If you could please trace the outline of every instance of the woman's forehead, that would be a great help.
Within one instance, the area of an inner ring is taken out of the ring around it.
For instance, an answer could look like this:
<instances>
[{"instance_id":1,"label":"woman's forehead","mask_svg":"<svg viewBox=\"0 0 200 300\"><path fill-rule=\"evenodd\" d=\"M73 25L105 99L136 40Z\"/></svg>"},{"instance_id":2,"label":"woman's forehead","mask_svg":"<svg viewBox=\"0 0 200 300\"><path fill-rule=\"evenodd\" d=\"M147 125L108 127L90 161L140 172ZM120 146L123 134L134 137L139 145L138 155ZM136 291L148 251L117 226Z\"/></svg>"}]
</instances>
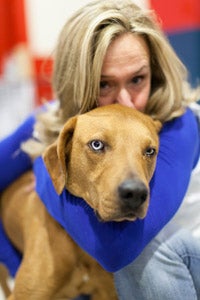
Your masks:
<instances>
[{"instance_id":1,"label":"woman's forehead","mask_svg":"<svg viewBox=\"0 0 200 300\"><path fill-rule=\"evenodd\" d=\"M148 64L150 59L149 56L149 49L144 39L140 36L129 33L128 34L124 34L118 37L114 40L111 43L107 51L103 62L103 66L109 66L113 64L123 64L127 62L132 63L139 60L146 60Z\"/></svg>"}]
</instances>

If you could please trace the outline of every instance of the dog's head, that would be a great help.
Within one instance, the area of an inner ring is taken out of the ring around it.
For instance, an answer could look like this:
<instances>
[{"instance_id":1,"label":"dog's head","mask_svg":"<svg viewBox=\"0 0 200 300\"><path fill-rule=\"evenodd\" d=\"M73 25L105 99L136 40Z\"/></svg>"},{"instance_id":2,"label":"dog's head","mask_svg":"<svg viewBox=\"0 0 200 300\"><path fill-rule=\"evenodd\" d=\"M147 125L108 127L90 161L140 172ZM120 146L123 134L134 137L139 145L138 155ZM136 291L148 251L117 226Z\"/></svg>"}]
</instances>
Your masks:
<instances>
[{"instance_id":1,"label":"dog's head","mask_svg":"<svg viewBox=\"0 0 200 300\"><path fill-rule=\"evenodd\" d=\"M67 121L59 135L57 142L47 148L43 156L47 168L57 192L59 195L65 187L73 194L84 199L95 211L102 221L109 221L134 220L137 218L144 218L147 212L149 197L149 182L153 174L155 167L159 144L158 132L161 128L161 123L131 108L116 104L97 108L85 114L73 117Z\"/></svg>"}]
</instances>

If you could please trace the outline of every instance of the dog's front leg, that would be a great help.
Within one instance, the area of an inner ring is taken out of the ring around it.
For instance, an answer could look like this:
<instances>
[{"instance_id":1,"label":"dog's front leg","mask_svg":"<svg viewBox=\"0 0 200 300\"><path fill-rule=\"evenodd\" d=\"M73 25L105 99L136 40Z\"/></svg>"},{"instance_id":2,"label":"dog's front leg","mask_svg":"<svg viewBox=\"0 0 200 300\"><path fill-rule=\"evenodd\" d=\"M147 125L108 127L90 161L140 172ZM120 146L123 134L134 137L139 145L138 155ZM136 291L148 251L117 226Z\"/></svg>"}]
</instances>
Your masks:
<instances>
[{"instance_id":1,"label":"dog's front leg","mask_svg":"<svg viewBox=\"0 0 200 300\"><path fill-rule=\"evenodd\" d=\"M52 261L50 255L46 252L46 259L41 256L35 256L34 249L33 250L33 256L29 253L26 257L26 254L19 269L15 278L15 285L13 290L11 296L8 297L8 300L59 300L63 299L67 300L65 291L63 288L67 281L67 277L65 276L65 272L60 271L57 264L54 264L54 261ZM59 258L62 260L62 257Z\"/></svg>"},{"instance_id":2,"label":"dog's front leg","mask_svg":"<svg viewBox=\"0 0 200 300\"><path fill-rule=\"evenodd\" d=\"M26 223L27 225L25 229L24 240L24 250L23 259L15 279L15 285L13 290L12 297L8 300L57 300L66 299L68 294L64 287L66 286L71 274L71 272L76 264L76 256L75 247L70 238L66 234L61 226L56 221L52 219L50 215L40 206L40 215L38 207L37 210L38 215L29 222Z\"/></svg>"},{"instance_id":3,"label":"dog's front leg","mask_svg":"<svg viewBox=\"0 0 200 300\"><path fill-rule=\"evenodd\" d=\"M35 267L34 265L31 257L29 257L30 259L30 264L29 262L27 263L26 259L23 261L19 269L15 278L15 284L12 293L8 298L8 300L48 300L53 299L54 290L49 286L48 279L45 273L45 269L41 269L41 271L39 274L38 270L33 267ZM41 281L41 274L43 278Z\"/></svg>"}]
</instances>

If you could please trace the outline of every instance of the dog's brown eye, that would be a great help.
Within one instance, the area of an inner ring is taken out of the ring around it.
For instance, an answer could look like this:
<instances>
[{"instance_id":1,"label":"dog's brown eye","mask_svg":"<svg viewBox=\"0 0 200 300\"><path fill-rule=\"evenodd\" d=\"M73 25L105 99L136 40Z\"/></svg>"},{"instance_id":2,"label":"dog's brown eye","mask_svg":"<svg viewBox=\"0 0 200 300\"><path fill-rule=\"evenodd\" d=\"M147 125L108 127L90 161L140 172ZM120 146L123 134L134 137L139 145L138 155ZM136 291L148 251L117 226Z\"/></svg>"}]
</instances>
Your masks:
<instances>
[{"instance_id":1,"label":"dog's brown eye","mask_svg":"<svg viewBox=\"0 0 200 300\"><path fill-rule=\"evenodd\" d=\"M92 140L89 144L89 145L92 150L99 152L97 151L101 151L104 150L105 146L103 142L99 140Z\"/></svg>"},{"instance_id":2,"label":"dog's brown eye","mask_svg":"<svg viewBox=\"0 0 200 300\"><path fill-rule=\"evenodd\" d=\"M155 155L156 153L156 149L152 147L148 147L150 148L147 148L144 154L145 154L145 156L151 157Z\"/></svg>"}]
</instances>

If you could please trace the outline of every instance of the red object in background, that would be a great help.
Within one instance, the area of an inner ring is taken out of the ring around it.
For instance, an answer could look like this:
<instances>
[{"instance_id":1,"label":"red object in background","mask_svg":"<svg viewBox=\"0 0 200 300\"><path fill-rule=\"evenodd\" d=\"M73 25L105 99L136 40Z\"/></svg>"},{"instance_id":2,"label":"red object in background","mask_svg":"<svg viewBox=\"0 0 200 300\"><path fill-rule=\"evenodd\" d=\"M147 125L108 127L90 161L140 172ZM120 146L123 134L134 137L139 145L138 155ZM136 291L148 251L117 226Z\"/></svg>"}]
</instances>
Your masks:
<instances>
[{"instance_id":1,"label":"red object in background","mask_svg":"<svg viewBox=\"0 0 200 300\"><path fill-rule=\"evenodd\" d=\"M0 75L3 70L3 63L5 58L12 50L17 44L22 43L27 43L27 37L26 26L24 6L24 0L0 0Z\"/></svg>"},{"instance_id":2,"label":"red object in background","mask_svg":"<svg viewBox=\"0 0 200 300\"><path fill-rule=\"evenodd\" d=\"M3 72L4 66L4 62L9 55L15 47L17 45L22 43L27 45L28 41L27 36L27 27L25 11L25 7L24 0L0 0L0 76ZM45 57L46 58L33 58L34 72L35 86L36 92L35 90L36 97L35 102L36 105L41 104L43 98L47 100L52 99L53 95L51 85L52 60Z\"/></svg>"},{"instance_id":3,"label":"red object in background","mask_svg":"<svg viewBox=\"0 0 200 300\"><path fill-rule=\"evenodd\" d=\"M159 17L162 21L163 29L169 32L170 31L177 31L198 28L200 28L200 0L172 0L164 1L154 0L150 0L150 5L156 12Z\"/></svg>"},{"instance_id":4,"label":"red object in background","mask_svg":"<svg viewBox=\"0 0 200 300\"><path fill-rule=\"evenodd\" d=\"M53 61L51 58L47 58L45 57L43 58L34 58L34 62L36 90L36 105L40 105L45 100L52 100L53 98L52 84L51 79L52 75Z\"/></svg>"}]
</instances>

